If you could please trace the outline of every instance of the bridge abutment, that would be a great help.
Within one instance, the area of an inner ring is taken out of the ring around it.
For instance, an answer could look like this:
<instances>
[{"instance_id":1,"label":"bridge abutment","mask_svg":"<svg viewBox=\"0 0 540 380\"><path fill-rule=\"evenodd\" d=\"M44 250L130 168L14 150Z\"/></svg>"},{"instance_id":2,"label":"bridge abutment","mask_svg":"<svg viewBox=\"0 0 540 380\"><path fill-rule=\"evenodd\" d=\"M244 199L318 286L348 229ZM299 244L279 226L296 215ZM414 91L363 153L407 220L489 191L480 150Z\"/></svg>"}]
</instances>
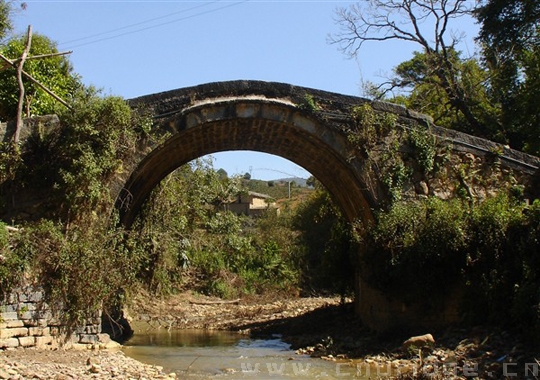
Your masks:
<instances>
[{"instance_id":1,"label":"bridge abutment","mask_svg":"<svg viewBox=\"0 0 540 380\"><path fill-rule=\"evenodd\" d=\"M440 328L461 322L462 318L460 311L462 292L459 286L456 286L454 291L434 301L428 301L421 299L412 302L393 298L371 286L361 278L356 278L355 311L364 324L375 331L382 332L405 330L412 333L420 333L427 330Z\"/></svg>"},{"instance_id":2,"label":"bridge abutment","mask_svg":"<svg viewBox=\"0 0 540 380\"><path fill-rule=\"evenodd\" d=\"M99 310L75 326L70 325L63 318L64 314L61 308L53 308L47 303L44 289L40 286L28 284L17 287L7 294L1 306L0 319L0 349L23 347L33 347L42 349L46 348L51 349L61 347L67 348L76 347L83 349L100 347L105 348L116 344L110 340L109 334L102 334L101 321L101 311Z\"/></svg>"}]
</instances>

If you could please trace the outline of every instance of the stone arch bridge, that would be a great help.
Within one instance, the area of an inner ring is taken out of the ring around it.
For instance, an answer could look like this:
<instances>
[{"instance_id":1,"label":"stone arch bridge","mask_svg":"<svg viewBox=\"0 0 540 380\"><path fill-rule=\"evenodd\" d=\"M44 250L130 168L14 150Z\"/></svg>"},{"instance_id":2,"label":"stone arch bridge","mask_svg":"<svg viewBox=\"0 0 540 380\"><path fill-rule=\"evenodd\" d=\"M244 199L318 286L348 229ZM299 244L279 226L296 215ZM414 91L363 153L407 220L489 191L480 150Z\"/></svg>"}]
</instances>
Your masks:
<instances>
[{"instance_id":1,"label":"stone arch bridge","mask_svg":"<svg viewBox=\"0 0 540 380\"><path fill-rule=\"evenodd\" d=\"M163 178L180 166L202 156L222 151L249 150L270 153L294 162L313 174L328 190L349 221L372 221L375 212L396 198L412 199L426 196L484 198L501 190L515 190L526 202L540 197L540 159L486 140L435 126L429 117L398 105L285 84L257 81L232 81L212 83L139 97L128 101L133 109L152 116L156 137L145 142L113 184L113 193L118 195L116 204L125 226L130 226L150 193ZM396 322L404 324L417 323L418 309L387 298L369 287L359 277L356 298L357 310L364 322L376 328L387 328ZM449 311L433 316L434 320L442 322L452 318Z\"/></svg>"},{"instance_id":2,"label":"stone arch bridge","mask_svg":"<svg viewBox=\"0 0 540 380\"><path fill-rule=\"evenodd\" d=\"M283 157L301 166L314 175L330 192L348 220L372 221L374 211L385 206L393 196L412 198L432 195L447 199L457 195L476 198L486 197L502 189L517 188L527 201L538 197L540 159L533 157L486 140L435 126L429 117L397 105L284 84L255 81L233 81L207 84L144 96L129 101L132 108L152 115L156 127L166 136L157 144L148 144L140 153L133 170L125 172L129 176L117 179L118 206L124 224L130 226L151 190L168 174L183 164L204 155L222 151L247 150L264 152ZM364 322L375 328L384 329L397 324L418 324L419 309L387 298L369 287L359 277L356 298L357 310ZM445 323L452 319L454 311L450 304L447 309L432 316L433 320ZM396 170L400 165L408 168L408 176L396 179ZM437 159L439 163L437 174L432 168ZM429 323L429 316L423 315L424 321Z\"/></svg>"}]
</instances>

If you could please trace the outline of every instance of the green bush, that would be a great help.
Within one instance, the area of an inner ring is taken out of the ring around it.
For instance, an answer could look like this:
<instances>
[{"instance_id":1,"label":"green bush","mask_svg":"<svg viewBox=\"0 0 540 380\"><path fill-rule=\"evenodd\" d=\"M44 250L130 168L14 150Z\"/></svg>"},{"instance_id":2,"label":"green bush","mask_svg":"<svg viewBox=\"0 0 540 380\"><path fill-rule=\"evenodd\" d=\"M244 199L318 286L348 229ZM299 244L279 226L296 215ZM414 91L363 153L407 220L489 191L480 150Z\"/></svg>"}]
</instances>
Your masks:
<instances>
[{"instance_id":1,"label":"green bush","mask_svg":"<svg viewBox=\"0 0 540 380\"><path fill-rule=\"evenodd\" d=\"M0 253L3 254L7 254L9 250L9 235L6 226L6 224L0 221Z\"/></svg>"},{"instance_id":2,"label":"green bush","mask_svg":"<svg viewBox=\"0 0 540 380\"><path fill-rule=\"evenodd\" d=\"M352 252L356 249L352 239L350 226L332 200L328 192L319 187L309 198L299 206L292 220L294 230L298 231L297 244L299 265L301 269L302 287L305 293L314 294L325 293L345 295L353 290L355 269Z\"/></svg>"},{"instance_id":3,"label":"green bush","mask_svg":"<svg viewBox=\"0 0 540 380\"><path fill-rule=\"evenodd\" d=\"M377 223L362 227L359 238L364 250L362 257L363 276L369 284L393 297L406 301L425 300L428 305L444 298L449 291L461 287L464 295L462 307L466 323L491 323L525 332L529 336L540 337L540 204L538 200L528 207L503 194L478 204L472 204L458 200L444 201L434 198L410 202L395 203L392 208L377 215Z\"/></svg>"},{"instance_id":4,"label":"green bush","mask_svg":"<svg viewBox=\"0 0 540 380\"><path fill-rule=\"evenodd\" d=\"M291 251L294 242L289 229L285 226L287 218L278 218L271 213L255 218L236 215L227 210L226 201L243 190L237 179L225 177L214 171L210 161L198 160L177 170L164 180L152 193L131 234L135 240L148 247L150 258L141 277L155 292L166 293L181 289L184 283L203 293L225 297L237 297L244 293L263 293L297 286L298 270Z\"/></svg>"},{"instance_id":5,"label":"green bush","mask_svg":"<svg viewBox=\"0 0 540 380\"><path fill-rule=\"evenodd\" d=\"M80 321L114 300L119 289L129 289L130 284L134 283L139 270L140 260L122 246L123 234L105 228L98 228L94 225L92 229L84 228L73 224L68 230L64 225L46 220L34 224L26 226L18 235L14 252L17 257L24 257L31 276L45 287L47 296L52 305L61 305L66 312L66 321L71 322Z\"/></svg>"},{"instance_id":6,"label":"green bush","mask_svg":"<svg viewBox=\"0 0 540 380\"><path fill-rule=\"evenodd\" d=\"M531 207L525 207L506 197L498 197L487 201L475 209L472 215L470 225L470 238L468 262L465 273L467 288L467 295L465 309L472 322L484 321L527 329L529 336L540 337L540 265L540 203L538 199Z\"/></svg>"},{"instance_id":7,"label":"green bush","mask_svg":"<svg viewBox=\"0 0 540 380\"><path fill-rule=\"evenodd\" d=\"M362 267L369 282L381 289L405 300L424 298L437 298L451 290L465 262L466 233L465 228L466 206L458 201L445 202L436 198L430 198L425 201L412 203L398 202L387 212L381 212L378 216L377 224L371 227L368 236L364 242L366 251L362 258Z\"/></svg>"},{"instance_id":8,"label":"green bush","mask_svg":"<svg viewBox=\"0 0 540 380\"><path fill-rule=\"evenodd\" d=\"M123 170L123 162L132 152L137 142L144 134L146 120L132 114L130 108L122 99L115 97L102 98L92 89L87 89L78 94L72 105L72 110L60 116L61 126L45 133L32 135L22 144L19 151L4 151L11 159L9 166L1 167L2 193L8 194L29 189L39 189L48 200L42 219L34 223L25 223L14 239L12 251L0 265L0 278L3 292L16 284L24 270L47 287L47 294L52 304L61 304L68 309L67 317L71 321L78 320L101 306L123 287L127 289L140 272L143 259L138 256L141 252L124 243L124 235L114 228L116 221L113 209L114 200L109 192L111 182L117 174Z\"/></svg>"},{"instance_id":9,"label":"green bush","mask_svg":"<svg viewBox=\"0 0 540 380\"><path fill-rule=\"evenodd\" d=\"M0 222L0 299L2 299L9 293L11 289L19 284L24 276L23 275L28 265L28 261L25 255L13 250L10 245L15 242L11 241L5 225L4 223Z\"/></svg>"}]
</instances>

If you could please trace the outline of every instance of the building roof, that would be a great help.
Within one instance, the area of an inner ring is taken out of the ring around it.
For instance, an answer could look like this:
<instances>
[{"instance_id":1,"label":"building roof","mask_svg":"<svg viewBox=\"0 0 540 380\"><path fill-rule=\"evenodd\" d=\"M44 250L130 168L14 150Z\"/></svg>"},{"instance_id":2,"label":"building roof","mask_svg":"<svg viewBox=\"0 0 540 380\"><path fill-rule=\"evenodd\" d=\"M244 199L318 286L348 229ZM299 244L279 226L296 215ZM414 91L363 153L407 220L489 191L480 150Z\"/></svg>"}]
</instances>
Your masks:
<instances>
[{"instance_id":1,"label":"building roof","mask_svg":"<svg viewBox=\"0 0 540 380\"><path fill-rule=\"evenodd\" d=\"M269 195L255 192L250 191L249 190L248 195L251 195L255 197L266 199L270 199L274 198Z\"/></svg>"}]
</instances>

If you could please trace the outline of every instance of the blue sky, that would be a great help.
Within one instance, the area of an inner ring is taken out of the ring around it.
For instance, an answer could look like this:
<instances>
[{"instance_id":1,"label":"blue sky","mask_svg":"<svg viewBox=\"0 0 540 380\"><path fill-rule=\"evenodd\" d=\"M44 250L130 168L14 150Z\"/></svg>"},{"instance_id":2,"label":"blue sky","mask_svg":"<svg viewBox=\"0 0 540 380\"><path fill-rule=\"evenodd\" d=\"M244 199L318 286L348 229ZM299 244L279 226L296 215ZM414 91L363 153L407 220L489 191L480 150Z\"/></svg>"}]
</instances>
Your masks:
<instances>
[{"instance_id":1,"label":"blue sky","mask_svg":"<svg viewBox=\"0 0 540 380\"><path fill-rule=\"evenodd\" d=\"M28 25L32 25L34 33L43 34L57 42L60 51L73 50L70 58L76 72L81 75L84 83L103 89L105 94L122 96L127 99L148 94L215 81L250 79L283 82L351 95L361 95L361 82L366 79L377 83L399 63L410 58L415 46L405 43L396 42L366 44L357 60L347 59L335 46L327 43L327 35L338 31L334 18L336 8L351 5L349 1L268 1L246 0L239 1L127 0L122 1L96 0L79 1L47 0L26 0L27 9L16 14L17 32L24 33ZM230 175L251 172L253 178L266 179L282 178L285 173L307 178L309 174L295 164L275 156L242 152L215 153L215 168L224 168Z\"/></svg>"}]
</instances>

